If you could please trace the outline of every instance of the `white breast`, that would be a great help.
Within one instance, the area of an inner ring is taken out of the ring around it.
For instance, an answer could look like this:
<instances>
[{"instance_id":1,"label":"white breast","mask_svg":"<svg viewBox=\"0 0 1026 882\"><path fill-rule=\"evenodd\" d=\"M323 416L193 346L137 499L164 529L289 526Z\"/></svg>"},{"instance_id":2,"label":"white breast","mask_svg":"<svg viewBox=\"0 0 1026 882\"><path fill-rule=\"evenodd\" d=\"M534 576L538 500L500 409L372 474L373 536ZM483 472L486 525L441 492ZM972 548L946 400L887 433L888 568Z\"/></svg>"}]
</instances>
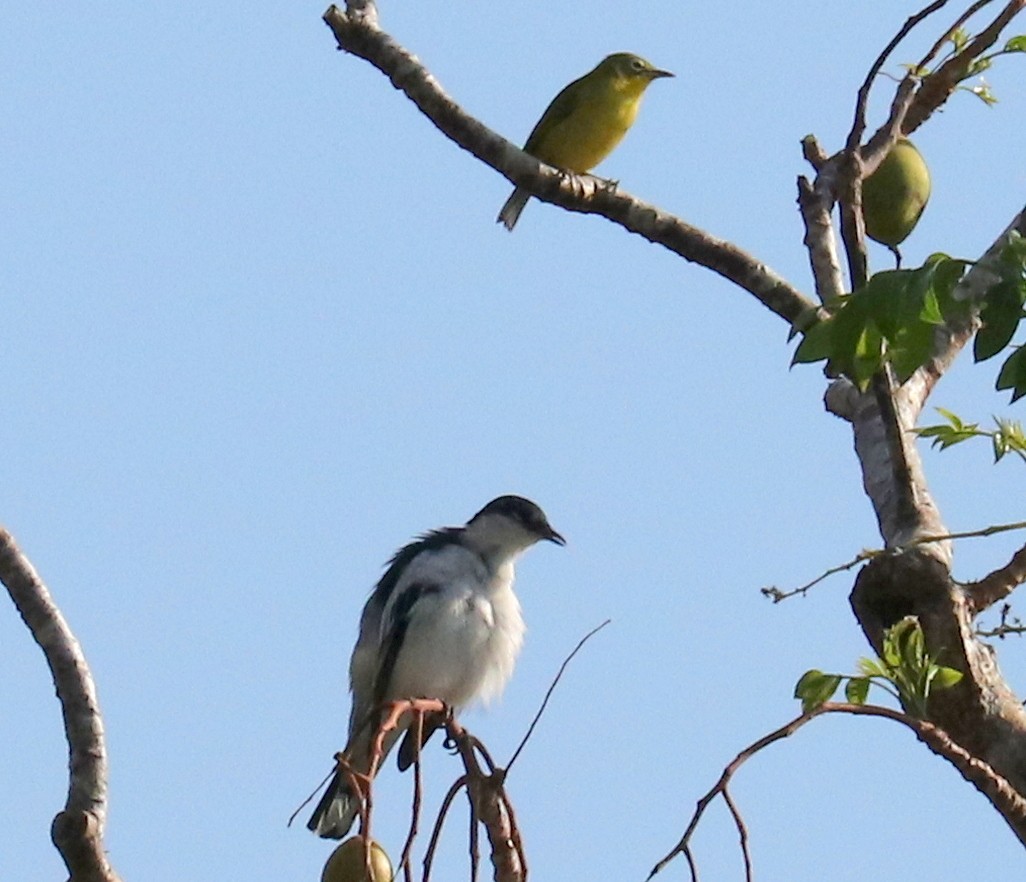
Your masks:
<instances>
[{"instance_id":1,"label":"white breast","mask_svg":"<svg viewBox=\"0 0 1026 882\"><path fill-rule=\"evenodd\" d=\"M440 699L457 709L477 700L486 701L500 693L509 679L522 644L525 628L519 603L512 589L514 574L512 562L507 563L490 573L478 556L457 544L416 558L406 570L383 617L383 638L387 640L392 624L395 602L405 586L421 584L438 588L426 592L413 608L391 678L387 698L427 697Z\"/></svg>"}]
</instances>

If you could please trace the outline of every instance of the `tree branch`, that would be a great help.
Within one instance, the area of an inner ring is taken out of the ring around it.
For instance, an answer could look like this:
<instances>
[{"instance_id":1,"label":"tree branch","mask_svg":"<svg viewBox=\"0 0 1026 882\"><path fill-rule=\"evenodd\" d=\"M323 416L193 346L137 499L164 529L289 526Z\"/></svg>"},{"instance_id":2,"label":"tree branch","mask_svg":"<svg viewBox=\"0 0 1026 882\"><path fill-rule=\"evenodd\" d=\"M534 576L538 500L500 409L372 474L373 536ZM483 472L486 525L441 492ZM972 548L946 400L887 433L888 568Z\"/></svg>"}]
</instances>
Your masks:
<instances>
[{"instance_id":1,"label":"tree branch","mask_svg":"<svg viewBox=\"0 0 1026 882\"><path fill-rule=\"evenodd\" d=\"M832 197L823 198L805 176L799 176L798 181L798 203L805 229L804 244L808 253L817 297L821 303L833 302L846 292L838 256L831 212L833 202ZM812 149L813 136L808 136L802 145L807 150Z\"/></svg>"},{"instance_id":2,"label":"tree branch","mask_svg":"<svg viewBox=\"0 0 1026 882\"><path fill-rule=\"evenodd\" d=\"M768 266L729 242L718 239L668 213L594 177L574 175L544 165L470 116L451 98L415 56L378 28L372 2L350 0L344 12L333 4L322 16L333 32L340 49L367 60L389 78L445 136L514 183L530 190L535 197L572 211L600 215L686 259L710 269L752 294L769 309L791 323L815 304Z\"/></svg>"},{"instance_id":3,"label":"tree branch","mask_svg":"<svg viewBox=\"0 0 1026 882\"><path fill-rule=\"evenodd\" d=\"M739 810L729 794L728 786L733 776L746 761L770 745L791 736L810 721L825 714L838 713L886 718L906 726L934 752L948 760L956 767L965 780L974 786L1002 811L1006 818L1014 818L1018 823L1012 827L1018 832L1026 825L1026 801L992 768L953 741L948 734L931 723L883 706L827 702L797 717L744 748L724 769L719 779L699 800L681 839L650 871L646 882L660 872L678 855L685 854L690 864L692 880L697 880L697 873L690 850L691 839L708 805L719 795L723 797L738 829L745 865L747 882L751 882L753 874L746 827Z\"/></svg>"},{"instance_id":4,"label":"tree branch","mask_svg":"<svg viewBox=\"0 0 1026 882\"><path fill-rule=\"evenodd\" d=\"M858 92L853 122L846 141L846 151L853 152L858 148L866 126L865 116L869 93L879 72L892 52L916 25L945 5L949 0L935 0L931 4L908 18L901 28L873 62Z\"/></svg>"},{"instance_id":5,"label":"tree branch","mask_svg":"<svg viewBox=\"0 0 1026 882\"><path fill-rule=\"evenodd\" d=\"M51 838L63 858L73 882L119 882L119 878L107 860L103 839L107 810L107 761L102 720L92 676L81 648L44 584L9 532L0 527L0 576L23 620L46 657L61 705L69 751L69 790L64 810L57 814L51 826Z\"/></svg>"},{"instance_id":6,"label":"tree branch","mask_svg":"<svg viewBox=\"0 0 1026 882\"><path fill-rule=\"evenodd\" d=\"M1017 587L1026 581L1026 545L1015 553L1007 564L989 574L982 579L965 586L971 613L974 616L1007 597Z\"/></svg>"},{"instance_id":7,"label":"tree branch","mask_svg":"<svg viewBox=\"0 0 1026 882\"><path fill-rule=\"evenodd\" d=\"M965 49L941 65L937 70L923 78L913 103L908 112L903 130L907 133L914 132L946 101L961 81L965 79L971 64L995 43L1003 30L1026 5L1026 0L1011 0L987 27L978 34Z\"/></svg>"}]
</instances>

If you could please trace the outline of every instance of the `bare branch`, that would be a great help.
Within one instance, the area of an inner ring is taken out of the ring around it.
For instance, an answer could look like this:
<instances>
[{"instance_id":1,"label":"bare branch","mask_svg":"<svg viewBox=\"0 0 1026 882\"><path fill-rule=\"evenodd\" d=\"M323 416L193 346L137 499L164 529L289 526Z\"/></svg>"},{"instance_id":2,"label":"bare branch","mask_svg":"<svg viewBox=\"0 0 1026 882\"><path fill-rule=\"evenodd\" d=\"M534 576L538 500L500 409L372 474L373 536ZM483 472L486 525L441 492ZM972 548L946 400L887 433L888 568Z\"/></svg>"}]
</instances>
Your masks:
<instances>
[{"instance_id":1,"label":"bare branch","mask_svg":"<svg viewBox=\"0 0 1026 882\"><path fill-rule=\"evenodd\" d=\"M866 77L858 92L853 123L846 141L846 150L853 153L860 144L866 125L865 117L869 94L876 77L890 55L897 46L917 24L944 6L949 0L937 0L908 18L872 64Z\"/></svg>"},{"instance_id":2,"label":"bare branch","mask_svg":"<svg viewBox=\"0 0 1026 882\"><path fill-rule=\"evenodd\" d=\"M965 589L973 615L976 615L1006 597L1019 585L1026 582L1026 545L1015 553L1007 564L989 574L980 580L966 585Z\"/></svg>"},{"instance_id":3,"label":"bare branch","mask_svg":"<svg viewBox=\"0 0 1026 882\"><path fill-rule=\"evenodd\" d=\"M1010 635L1021 635L1026 633L1026 628L1019 618L1011 615L1012 608L1009 603L1003 603L1000 613L1000 623L992 629L977 628L975 632L978 637L1004 639Z\"/></svg>"},{"instance_id":4,"label":"bare branch","mask_svg":"<svg viewBox=\"0 0 1026 882\"><path fill-rule=\"evenodd\" d=\"M366 14L368 3L349 3L345 12L333 5L322 16L336 37L339 48L366 60L385 74L444 135L519 186L527 188L535 197L572 211L601 215L649 241L716 272L750 293L772 311L792 324L813 302L766 265L733 244L707 234L671 214L634 197L621 188L611 189L606 183L590 175L574 175L547 167L480 123L460 108L415 56L377 27L376 16Z\"/></svg>"},{"instance_id":5,"label":"bare branch","mask_svg":"<svg viewBox=\"0 0 1026 882\"><path fill-rule=\"evenodd\" d=\"M884 552L878 549L866 549L848 561L830 568L808 582L796 588L785 591L773 586L760 588L760 592L774 603L778 603L791 597L800 595L804 596L811 588L835 574L847 571L860 564Z\"/></svg>"},{"instance_id":6,"label":"bare branch","mask_svg":"<svg viewBox=\"0 0 1026 882\"><path fill-rule=\"evenodd\" d=\"M69 751L69 790L64 810L55 816L51 829L51 837L75 882L119 882L119 878L107 859L103 838L107 809L107 758L102 719L93 679L81 647L44 584L9 532L0 527L0 579L7 588L23 620L46 657L61 705Z\"/></svg>"},{"instance_id":7,"label":"bare branch","mask_svg":"<svg viewBox=\"0 0 1026 882\"><path fill-rule=\"evenodd\" d=\"M982 538L1006 532L1026 529L1026 522L1016 522L1006 524L992 525L976 530L937 534L928 534L919 536L904 545L886 549L865 549L851 559L843 563L829 568L810 581L796 588L785 591L774 586L760 588L760 592L775 603L800 595L804 595L813 587L831 576L851 569L859 564L883 555L898 555L916 547L937 543L947 543L955 540L969 538ZM1026 554L1024 547L1007 567L997 571L979 582L966 584L965 589L969 594L974 590L974 586L981 585L988 579L996 578L1007 569L1020 565L1016 561L1018 555ZM1021 563L1023 576L1017 584L1026 581L1026 557ZM997 597L991 603L1003 598ZM980 606L979 611L985 608Z\"/></svg>"},{"instance_id":8,"label":"bare branch","mask_svg":"<svg viewBox=\"0 0 1026 882\"><path fill-rule=\"evenodd\" d=\"M680 854L685 854L692 867L692 878L698 880L690 850L691 839L707 807L718 795L724 798L739 830L746 869L746 879L751 882L752 876L751 858L748 852L747 831L742 817L727 790L732 777L747 760L768 746L792 735L810 721L825 714L838 713L886 718L907 726L933 751L947 759L956 767L966 781L972 784L995 804L1000 804L1004 813L1026 821L1026 802L1011 785L988 765L957 744L942 730L930 722L918 719L902 712L881 706L827 702L801 715L757 740L741 751L724 769L720 777L710 790L700 798L681 839L653 868L646 879L650 880Z\"/></svg>"}]
</instances>

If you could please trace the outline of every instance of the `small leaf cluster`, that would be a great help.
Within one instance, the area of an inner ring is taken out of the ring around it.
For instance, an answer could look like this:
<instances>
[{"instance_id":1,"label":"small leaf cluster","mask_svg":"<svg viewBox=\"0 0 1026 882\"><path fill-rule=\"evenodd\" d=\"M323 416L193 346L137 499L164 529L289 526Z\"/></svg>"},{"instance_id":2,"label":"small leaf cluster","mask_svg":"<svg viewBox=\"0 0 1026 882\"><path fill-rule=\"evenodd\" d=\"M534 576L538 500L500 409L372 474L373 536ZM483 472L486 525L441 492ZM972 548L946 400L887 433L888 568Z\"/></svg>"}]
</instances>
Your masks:
<instances>
[{"instance_id":1,"label":"small leaf cluster","mask_svg":"<svg viewBox=\"0 0 1026 882\"><path fill-rule=\"evenodd\" d=\"M850 704L865 705L871 684L880 687L899 700L908 713L919 718L926 718L928 700L932 691L949 688L961 681L963 674L954 668L938 665L927 653L922 629L916 616L907 616L885 631L881 656L876 659L861 658L859 662L860 674L856 676L825 673L814 668L802 675L795 687L794 697L801 700L803 713L808 713L831 699L842 682L845 681L845 697Z\"/></svg>"},{"instance_id":2,"label":"small leaf cluster","mask_svg":"<svg viewBox=\"0 0 1026 882\"><path fill-rule=\"evenodd\" d=\"M938 447L943 450L972 438L983 437L991 439L995 462L999 462L1006 454L1014 453L1026 462L1026 435L1019 421L992 417L997 428L993 430L981 429L978 423L966 423L956 414L943 408L936 409L947 422L940 424L918 428L914 431L921 437L932 438L931 446Z\"/></svg>"},{"instance_id":3,"label":"small leaf cluster","mask_svg":"<svg viewBox=\"0 0 1026 882\"><path fill-rule=\"evenodd\" d=\"M863 287L829 306L831 316L807 328L791 364L828 360L833 371L844 374L864 392L872 378L887 362L891 365L899 382L903 382L930 358L934 348L937 328L949 321L966 320L970 311L969 304L953 299L953 290L964 274L968 262L935 253L920 268L885 271L873 275Z\"/></svg>"},{"instance_id":4,"label":"small leaf cluster","mask_svg":"<svg viewBox=\"0 0 1026 882\"><path fill-rule=\"evenodd\" d=\"M1010 38L1001 49L988 55L982 56L972 61L966 68L962 81L980 75L991 67L995 59L1003 55L1026 52L1026 34ZM972 37L965 29L958 29L949 36L953 49L952 55L959 55L970 45ZM991 106L997 103L997 99L987 84L982 81L980 85L969 87L960 85L959 88L969 92L982 100L986 104Z\"/></svg>"},{"instance_id":5,"label":"small leaf cluster","mask_svg":"<svg viewBox=\"0 0 1026 882\"><path fill-rule=\"evenodd\" d=\"M1011 390L1013 403L1026 393L1026 346L1013 346L1011 342L1023 319L1026 300L1026 239L1013 230L993 267L997 278L977 304L953 294L970 262L935 253L919 268L878 272L863 287L825 307L829 315L802 328L803 338L793 355L792 364L828 361L828 369L846 376L864 392L875 374L888 364L901 384L932 358L939 326L967 322L974 308L980 309L981 326L974 341L974 359L978 362L990 359L1010 346L1013 350L1002 365L995 386L998 391Z\"/></svg>"}]
</instances>

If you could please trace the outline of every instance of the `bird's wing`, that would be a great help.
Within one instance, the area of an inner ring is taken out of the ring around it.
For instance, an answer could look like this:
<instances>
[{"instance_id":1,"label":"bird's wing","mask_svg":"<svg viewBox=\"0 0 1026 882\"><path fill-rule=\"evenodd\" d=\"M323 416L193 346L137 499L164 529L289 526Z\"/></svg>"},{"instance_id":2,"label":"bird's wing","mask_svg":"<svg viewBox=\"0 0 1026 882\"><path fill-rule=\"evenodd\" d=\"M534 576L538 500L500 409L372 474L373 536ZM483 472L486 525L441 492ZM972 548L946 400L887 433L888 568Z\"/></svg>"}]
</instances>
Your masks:
<instances>
[{"instance_id":1,"label":"bird's wing","mask_svg":"<svg viewBox=\"0 0 1026 882\"><path fill-rule=\"evenodd\" d=\"M358 638L351 657L349 669L352 698L352 706L349 723L349 739L352 740L357 731L370 724L370 717L375 708L375 681L378 668L380 630L383 607L378 597L372 595L364 607L361 618Z\"/></svg>"},{"instance_id":2,"label":"bird's wing","mask_svg":"<svg viewBox=\"0 0 1026 882\"><path fill-rule=\"evenodd\" d=\"M379 705L387 699L400 697L390 694L392 677L396 664L417 605L429 597L434 597L442 592L443 586L435 579L420 579L403 585L396 592L385 611L381 627L381 639L374 682L374 704Z\"/></svg>"},{"instance_id":3,"label":"bird's wing","mask_svg":"<svg viewBox=\"0 0 1026 882\"><path fill-rule=\"evenodd\" d=\"M576 88L585 77L575 80L562 89L551 102L529 135L524 147L524 151L532 155L536 155L536 151L543 145L550 131L571 115L579 103L582 91Z\"/></svg>"}]
</instances>

